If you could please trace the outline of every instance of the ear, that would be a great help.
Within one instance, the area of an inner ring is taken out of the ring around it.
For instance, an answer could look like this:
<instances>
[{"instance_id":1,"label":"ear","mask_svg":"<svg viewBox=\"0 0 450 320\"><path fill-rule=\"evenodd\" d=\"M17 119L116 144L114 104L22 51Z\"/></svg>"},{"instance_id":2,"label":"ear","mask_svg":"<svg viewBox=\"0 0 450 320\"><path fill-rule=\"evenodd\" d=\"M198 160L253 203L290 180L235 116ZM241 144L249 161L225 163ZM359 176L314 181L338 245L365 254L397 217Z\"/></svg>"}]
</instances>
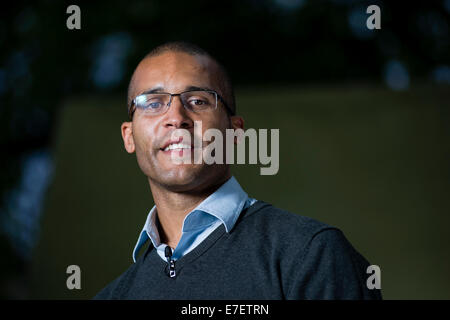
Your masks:
<instances>
[{"instance_id":1,"label":"ear","mask_svg":"<svg viewBox=\"0 0 450 320\"><path fill-rule=\"evenodd\" d=\"M135 147L134 140L132 132L132 122L123 122L121 126L121 132L125 148L128 153L132 153L135 151Z\"/></svg>"},{"instance_id":2,"label":"ear","mask_svg":"<svg viewBox=\"0 0 450 320\"><path fill-rule=\"evenodd\" d=\"M237 116L232 116L230 117L232 128L235 130L240 129L244 130L244 119L240 116L239 116L235 115ZM238 142L238 137L235 136L234 139L234 144L237 144Z\"/></svg>"},{"instance_id":3,"label":"ear","mask_svg":"<svg viewBox=\"0 0 450 320\"><path fill-rule=\"evenodd\" d=\"M237 129L241 129L244 130L244 120L241 116L237 116L236 114L236 116L232 116L230 117L231 121L232 128L235 130Z\"/></svg>"}]
</instances>

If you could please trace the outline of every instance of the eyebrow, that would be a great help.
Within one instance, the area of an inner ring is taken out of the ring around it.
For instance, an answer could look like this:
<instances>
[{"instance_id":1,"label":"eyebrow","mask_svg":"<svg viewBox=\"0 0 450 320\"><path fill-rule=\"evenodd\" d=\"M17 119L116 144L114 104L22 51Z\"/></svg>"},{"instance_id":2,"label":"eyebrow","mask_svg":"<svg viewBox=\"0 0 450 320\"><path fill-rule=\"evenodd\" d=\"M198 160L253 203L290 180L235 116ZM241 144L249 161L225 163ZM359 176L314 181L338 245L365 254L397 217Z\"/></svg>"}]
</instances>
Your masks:
<instances>
[{"instance_id":1,"label":"eyebrow","mask_svg":"<svg viewBox=\"0 0 450 320\"><path fill-rule=\"evenodd\" d=\"M186 91L197 90L202 91L206 90L215 91L215 90L208 87L189 86L188 86L182 91ZM166 92L165 92L163 87L156 87L151 89L150 89L143 92L140 94L162 93L168 93Z\"/></svg>"},{"instance_id":2,"label":"eyebrow","mask_svg":"<svg viewBox=\"0 0 450 320\"><path fill-rule=\"evenodd\" d=\"M139 94L148 94L153 93L164 92L163 88L161 87L156 87L145 91Z\"/></svg>"}]
</instances>

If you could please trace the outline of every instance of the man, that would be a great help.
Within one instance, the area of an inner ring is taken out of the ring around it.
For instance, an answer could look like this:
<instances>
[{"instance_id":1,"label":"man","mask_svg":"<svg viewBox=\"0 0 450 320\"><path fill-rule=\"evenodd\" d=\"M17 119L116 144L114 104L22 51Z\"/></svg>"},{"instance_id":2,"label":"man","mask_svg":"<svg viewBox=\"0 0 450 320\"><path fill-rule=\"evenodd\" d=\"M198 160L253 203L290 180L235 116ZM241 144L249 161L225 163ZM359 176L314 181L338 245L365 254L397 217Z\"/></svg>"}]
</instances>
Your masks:
<instances>
[{"instance_id":1,"label":"man","mask_svg":"<svg viewBox=\"0 0 450 320\"><path fill-rule=\"evenodd\" d=\"M174 163L174 155L188 155L204 150L208 143L204 141L197 147L173 136L176 130L185 129L194 137L194 121L202 121L202 133L214 127L224 133L226 129L244 129L244 121L236 112L235 101L231 83L223 67L201 48L187 43L175 42L162 45L150 52L138 65L131 79L128 92L128 105L131 121L122 124L121 131L126 151L135 154L140 168L147 177L155 204L148 216L133 253L134 264L98 294L95 299L380 299L380 290L369 290L366 284L368 263L349 243L340 230L309 218L284 211L264 202L248 197L231 173L228 164ZM147 240L151 242L147 250L137 258L139 250Z\"/></svg>"}]
</instances>

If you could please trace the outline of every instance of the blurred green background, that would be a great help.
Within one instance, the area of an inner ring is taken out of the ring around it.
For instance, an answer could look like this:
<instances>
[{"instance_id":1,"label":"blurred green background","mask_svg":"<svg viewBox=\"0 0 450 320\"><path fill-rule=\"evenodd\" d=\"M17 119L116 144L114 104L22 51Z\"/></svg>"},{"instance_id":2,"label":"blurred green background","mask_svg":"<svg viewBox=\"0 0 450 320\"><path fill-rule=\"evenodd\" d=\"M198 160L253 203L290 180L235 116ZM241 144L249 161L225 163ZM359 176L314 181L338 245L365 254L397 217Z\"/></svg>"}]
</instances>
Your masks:
<instances>
[{"instance_id":1,"label":"blurred green background","mask_svg":"<svg viewBox=\"0 0 450 320\"><path fill-rule=\"evenodd\" d=\"M0 299L67 299L90 298L132 263L131 253L148 212L153 204L146 178L140 172L134 156L124 152L119 127L127 117L125 104L128 81L136 65L149 50L162 43L177 40L193 42L212 54L226 67L235 86L239 113L244 116L247 128L280 129L280 170L275 176L260 176L260 165L235 165L232 169L239 182L250 195L284 209L340 227L354 246L372 263L380 266L383 294L386 299L450 299L449 191L450 187L450 0L411 2L375 0L233 0L221 2L172 0L88 1L38 1L14 1L0 11L0 137L2 152L0 159ZM80 265L82 273L82 290L68 290L66 268L71 264ZM68 5L78 4L81 14L81 30L69 30L66 25ZM379 5L381 12L381 29L369 30L366 25L368 5Z\"/></svg>"},{"instance_id":2,"label":"blurred green background","mask_svg":"<svg viewBox=\"0 0 450 320\"><path fill-rule=\"evenodd\" d=\"M450 299L450 235L447 230L450 221L448 147L450 132L443 113L449 109L450 91L420 86L406 93L398 93L371 86L342 86L309 88L285 87L243 88L237 90L238 111L245 118L247 128L278 128L280 132L280 170L275 176L260 176L259 165L234 165L233 171L240 184L252 196L293 212L314 218L341 228L352 243L371 263L381 267L383 295L387 299ZM122 97L84 97L68 101L62 110L55 135L54 150L56 173L49 192L42 225L42 235L34 258L33 279L33 298L90 298L109 282L123 272L132 262L131 253L149 210L153 204L147 181L137 166L135 156L125 152L119 130L121 122L126 120ZM82 290L67 290L65 269L72 264L79 265L82 271Z\"/></svg>"}]
</instances>

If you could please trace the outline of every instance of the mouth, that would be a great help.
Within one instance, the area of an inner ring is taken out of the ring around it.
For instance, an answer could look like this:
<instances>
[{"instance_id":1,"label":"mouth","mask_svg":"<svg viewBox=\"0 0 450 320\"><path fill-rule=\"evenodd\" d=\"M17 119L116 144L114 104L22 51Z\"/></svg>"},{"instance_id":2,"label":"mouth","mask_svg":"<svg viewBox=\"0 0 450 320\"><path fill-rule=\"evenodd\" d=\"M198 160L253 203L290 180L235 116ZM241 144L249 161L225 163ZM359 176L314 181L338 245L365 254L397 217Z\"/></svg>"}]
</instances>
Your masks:
<instances>
[{"instance_id":1,"label":"mouth","mask_svg":"<svg viewBox=\"0 0 450 320\"><path fill-rule=\"evenodd\" d=\"M193 144L189 144L185 142L182 142L183 138L184 137L179 137L179 138L175 140L171 140L165 143L160 149L163 153L168 154L172 153L173 152L178 152L180 156L181 155L186 152L191 152L194 148Z\"/></svg>"},{"instance_id":2,"label":"mouth","mask_svg":"<svg viewBox=\"0 0 450 320\"><path fill-rule=\"evenodd\" d=\"M172 151L170 150L178 151L182 150L189 149L189 150L193 148L193 146L183 143L172 143L170 144L164 148L161 148L161 150L166 152L167 151Z\"/></svg>"},{"instance_id":3,"label":"mouth","mask_svg":"<svg viewBox=\"0 0 450 320\"><path fill-rule=\"evenodd\" d=\"M160 150L165 156L169 156L172 161L174 161L173 157L177 157L175 161L180 161L180 159L185 159L185 157L189 157L190 158L186 158L189 162L193 161L191 160L194 156L194 147L185 143L172 143L165 147L166 148L161 148L161 150Z\"/></svg>"}]
</instances>

